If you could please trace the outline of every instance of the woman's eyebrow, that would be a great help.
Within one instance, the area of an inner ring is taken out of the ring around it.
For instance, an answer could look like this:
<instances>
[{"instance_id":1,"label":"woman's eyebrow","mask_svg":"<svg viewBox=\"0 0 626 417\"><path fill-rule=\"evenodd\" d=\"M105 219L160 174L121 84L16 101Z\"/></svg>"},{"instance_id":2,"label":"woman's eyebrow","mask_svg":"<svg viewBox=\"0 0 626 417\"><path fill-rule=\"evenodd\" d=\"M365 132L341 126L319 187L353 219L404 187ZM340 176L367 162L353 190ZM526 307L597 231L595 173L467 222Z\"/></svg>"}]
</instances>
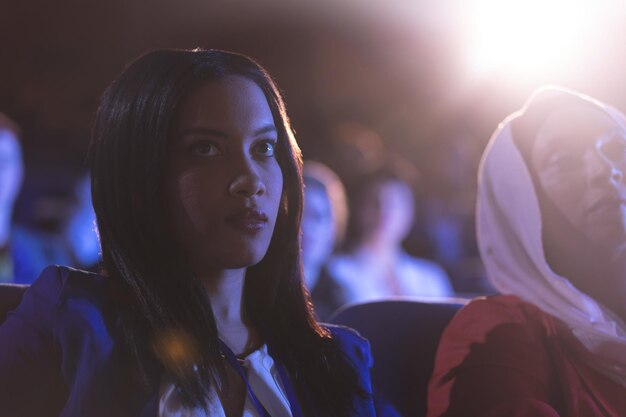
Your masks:
<instances>
[{"instance_id":1,"label":"woman's eyebrow","mask_svg":"<svg viewBox=\"0 0 626 417\"><path fill-rule=\"evenodd\" d=\"M204 127L193 127L187 128L181 130L178 134L179 137L183 137L189 135L199 135L212 136L226 139L228 138L228 134L224 132L217 129L210 128ZM253 136L259 136L268 133L276 133L277 131L276 127L272 124L268 124L254 131Z\"/></svg>"},{"instance_id":2,"label":"woman's eyebrow","mask_svg":"<svg viewBox=\"0 0 626 417\"><path fill-rule=\"evenodd\" d=\"M278 132L274 124L268 124L258 129L254 132L254 136L257 136L262 135L268 133L274 133Z\"/></svg>"},{"instance_id":3,"label":"woman's eyebrow","mask_svg":"<svg viewBox=\"0 0 626 417\"><path fill-rule=\"evenodd\" d=\"M226 133L219 130L203 127L194 127L190 128L182 129L178 134L179 137L182 137L190 135L201 135L218 137L223 138L227 138L228 135Z\"/></svg>"}]
</instances>

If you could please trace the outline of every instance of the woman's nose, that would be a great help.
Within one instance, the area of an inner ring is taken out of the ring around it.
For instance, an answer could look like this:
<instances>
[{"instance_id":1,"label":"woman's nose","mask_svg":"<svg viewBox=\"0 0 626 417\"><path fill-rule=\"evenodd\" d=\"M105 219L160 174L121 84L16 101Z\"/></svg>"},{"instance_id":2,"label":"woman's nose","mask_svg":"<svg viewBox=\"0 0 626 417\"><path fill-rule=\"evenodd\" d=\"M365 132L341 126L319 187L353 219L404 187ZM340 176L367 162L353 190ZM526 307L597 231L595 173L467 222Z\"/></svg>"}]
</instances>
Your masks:
<instances>
[{"instance_id":1,"label":"woman's nose","mask_svg":"<svg viewBox=\"0 0 626 417\"><path fill-rule=\"evenodd\" d=\"M623 185L625 165L624 155L626 148L626 142L610 140L599 144L598 143L597 150L602 168L597 170L597 172L601 171L605 179L608 173L610 183L614 185Z\"/></svg>"},{"instance_id":2,"label":"woman's nose","mask_svg":"<svg viewBox=\"0 0 626 417\"><path fill-rule=\"evenodd\" d=\"M622 185L624 177L624 172L616 163L602 157L597 159L597 162L588 168L592 171L591 176L591 182L598 185L605 184L609 181L609 183L615 186Z\"/></svg>"},{"instance_id":3,"label":"woman's nose","mask_svg":"<svg viewBox=\"0 0 626 417\"><path fill-rule=\"evenodd\" d=\"M615 185L621 185L623 181L623 176L624 178L623 172L619 169L618 169L614 167L611 170L611 182Z\"/></svg>"},{"instance_id":4,"label":"woman's nose","mask_svg":"<svg viewBox=\"0 0 626 417\"><path fill-rule=\"evenodd\" d=\"M260 176L253 167L249 163L245 163L244 169L239 172L231 182L229 186L229 193L234 196L238 196L248 198L255 196L259 196L265 194L265 185Z\"/></svg>"}]
</instances>

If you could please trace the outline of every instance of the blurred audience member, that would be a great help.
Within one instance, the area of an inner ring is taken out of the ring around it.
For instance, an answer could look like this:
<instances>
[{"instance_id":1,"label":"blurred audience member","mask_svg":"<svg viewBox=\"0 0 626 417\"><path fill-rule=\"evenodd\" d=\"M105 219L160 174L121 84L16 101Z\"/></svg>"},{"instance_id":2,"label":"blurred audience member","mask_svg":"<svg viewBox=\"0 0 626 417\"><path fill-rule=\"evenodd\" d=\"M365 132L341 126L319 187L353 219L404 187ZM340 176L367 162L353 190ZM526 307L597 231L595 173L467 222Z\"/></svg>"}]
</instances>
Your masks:
<instances>
[{"instance_id":1,"label":"blurred audience member","mask_svg":"<svg viewBox=\"0 0 626 417\"><path fill-rule=\"evenodd\" d=\"M86 175L79 179L74 188L73 196L67 203L69 208L66 219L62 223L60 230L51 231L22 226L13 228L12 242L14 283L29 283L35 280L46 266L53 264L61 264L94 271L100 258L100 248L95 225L95 216L90 198L90 177Z\"/></svg>"},{"instance_id":2,"label":"blurred audience member","mask_svg":"<svg viewBox=\"0 0 626 417\"><path fill-rule=\"evenodd\" d=\"M413 224L415 213L414 193L411 184L416 176L413 167L405 160L397 159L375 172L363 176L351 190L351 210L349 234L345 252L332 258L328 266L329 272L345 290L348 302L362 302L390 296L406 296L443 297L453 295L453 290L445 271L435 263L428 260L412 257L402 248L402 243L410 231Z\"/></svg>"},{"instance_id":3,"label":"blurred audience member","mask_svg":"<svg viewBox=\"0 0 626 417\"><path fill-rule=\"evenodd\" d=\"M310 292L319 320L326 320L335 310L346 302L346 297L342 288L328 274L326 264L336 245L340 243L344 236L347 220L347 204L344 188L339 178L330 168L318 162L308 161L304 163L303 176L305 186L304 193L305 201L302 222L302 258L306 285Z\"/></svg>"},{"instance_id":4,"label":"blurred audience member","mask_svg":"<svg viewBox=\"0 0 626 417\"><path fill-rule=\"evenodd\" d=\"M19 130L15 123L6 116L0 113L0 282L9 282L13 281L14 274L13 247L11 240L12 236L12 218L14 205L22 183L23 173L23 168L22 155L20 143L18 138L19 134Z\"/></svg>"},{"instance_id":5,"label":"blurred audience member","mask_svg":"<svg viewBox=\"0 0 626 417\"><path fill-rule=\"evenodd\" d=\"M0 282L31 283L48 264L66 264L76 267L93 268L99 259L99 245L95 229L95 217L91 204L89 178L86 177L79 182L75 190L75 201L70 204L72 208L62 231L58 233L49 232L13 223L13 214L15 205L22 183L24 171L22 152L19 137L19 127L5 115L0 114Z\"/></svg>"}]
</instances>

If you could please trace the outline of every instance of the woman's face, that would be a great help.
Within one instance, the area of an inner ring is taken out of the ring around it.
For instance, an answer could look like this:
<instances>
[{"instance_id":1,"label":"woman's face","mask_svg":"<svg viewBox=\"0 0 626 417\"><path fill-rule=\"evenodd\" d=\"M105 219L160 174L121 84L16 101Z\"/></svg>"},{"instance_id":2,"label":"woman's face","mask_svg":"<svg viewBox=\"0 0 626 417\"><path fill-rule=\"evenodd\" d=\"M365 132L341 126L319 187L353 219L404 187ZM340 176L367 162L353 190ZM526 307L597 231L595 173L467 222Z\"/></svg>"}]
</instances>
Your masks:
<instances>
[{"instance_id":1,"label":"woman's face","mask_svg":"<svg viewBox=\"0 0 626 417\"><path fill-rule=\"evenodd\" d=\"M626 187L624 183L624 174L626 174L626 131L609 116L598 109L583 106L556 111L547 118L536 139L531 155L532 165L545 196L565 219L593 244L615 246L626 242Z\"/></svg>"},{"instance_id":2,"label":"woman's face","mask_svg":"<svg viewBox=\"0 0 626 417\"><path fill-rule=\"evenodd\" d=\"M361 200L361 207L358 207L360 227L366 239L376 239L395 244L401 243L408 233L412 225L414 214L414 206L412 189L405 183L397 180L379 180L370 185Z\"/></svg>"},{"instance_id":3,"label":"woman's face","mask_svg":"<svg viewBox=\"0 0 626 417\"><path fill-rule=\"evenodd\" d=\"M230 76L225 79L206 83L197 88L181 103L174 118L171 132L166 174L166 195L173 232L196 273L249 267L261 261L268 249L275 225L283 187L283 176L275 154L278 136L271 111L263 92L254 82L240 76Z\"/></svg>"}]
</instances>

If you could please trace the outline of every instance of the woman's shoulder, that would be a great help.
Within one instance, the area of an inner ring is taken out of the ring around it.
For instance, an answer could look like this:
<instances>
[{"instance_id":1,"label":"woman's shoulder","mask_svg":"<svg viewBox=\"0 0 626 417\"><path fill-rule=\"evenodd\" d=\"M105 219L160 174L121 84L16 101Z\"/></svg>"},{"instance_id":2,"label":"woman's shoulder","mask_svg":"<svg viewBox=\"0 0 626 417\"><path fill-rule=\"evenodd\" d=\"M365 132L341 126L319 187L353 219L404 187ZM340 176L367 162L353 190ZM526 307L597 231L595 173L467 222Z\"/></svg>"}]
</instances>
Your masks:
<instances>
[{"instance_id":1,"label":"woman's shoulder","mask_svg":"<svg viewBox=\"0 0 626 417\"><path fill-rule=\"evenodd\" d=\"M107 286L106 279L101 275L65 266L52 265L45 268L34 282L30 286L27 292L35 292L42 296L54 298L63 298L81 295L91 297L103 297L109 292L105 290Z\"/></svg>"},{"instance_id":2,"label":"woman's shoulder","mask_svg":"<svg viewBox=\"0 0 626 417\"><path fill-rule=\"evenodd\" d=\"M438 348L429 387L429 415L506 415L521 407L532 407L524 415L542 415L536 407L541 406L550 396L555 385L554 356L557 338L549 337L552 318L532 304L510 294L474 299L460 310L443 332ZM502 407L502 411L493 414L498 407Z\"/></svg>"},{"instance_id":3,"label":"woman's shoulder","mask_svg":"<svg viewBox=\"0 0 626 417\"><path fill-rule=\"evenodd\" d=\"M368 366L371 366L372 358L370 348L369 341L363 337L355 330L349 327L345 326L330 324L322 324L331 334L333 340L340 349L348 356L352 359L356 359L363 362Z\"/></svg>"},{"instance_id":4,"label":"woman's shoulder","mask_svg":"<svg viewBox=\"0 0 626 417\"><path fill-rule=\"evenodd\" d=\"M336 324L325 323L321 325L329 331L334 339L348 342L353 343L367 343L367 340L360 335L357 330L350 327Z\"/></svg>"},{"instance_id":5,"label":"woman's shoulder","mask_svg":"<svg viewBox=\"0 0 626 417\"><path fill-rule=\"evenodd\" d=\"M343 279L341 278L353 276L354 273L358 271L361 265L352 254L346 253L339 253L331 256L328 260L326 264L326 268L330 275L336 278Z\"/></svg>"},{"instance_id":6,"label":"woman's shoulder","mask_svg":"<svg viewBox=\"0 0 626 417\"><path fill-rule=\"evenodd\" d=\"M463 307L452 320L451 324L455 323L464 326L472 322L489 326L510 323L524 323L551 320L551 316L544 312L533 304L523 300L516 296L512 295L498 295L494 296L476 298Z\"/></svg>"},{"instance_id":7,"label":"woman's shoulder","mask_svg":"<svg viewBox=\"0 0 626 417\"><path fill-rule=\"evenodd\" d=\"M555 319L532 304L512 295L500 295L475 299L459 310L443 332L440 344L440 352L448 350L458 352L469 348L475 344L490 346L494 349L501 349L512 346L539 346L544 344L548 337L556 331Z\"/></svg>"},{"instance_id":8,"label":"woman's shoulder","mask_svg":"<svg viewBox=\"0 0 626 417\"><path fill-rule=\"evenodd\" d=\"M399 278L402 279L409 288L414 287L415 295L434 296L440 296L445 297L454 295L454 291L447 273L442 266L435 262L427 259L414 257L403 251L398 260L398 264Z\"/></svg>"},{"instance_id":9,"label":"woman's shoulder","mask_svg":"<svg viewBox=\"0 0 626 417\"><path fill-rule=\"evenodd\" d=\"M21 319L36 322L38 326L42 326L51 330L55 328L61 318L71 321L86 315L94 316L94 312L98 315L103 315L105 310L109 310L112 303L106 280L103 276L97 274L63 266L47 266L25 292L21 302L14 314Z\"/></svg>"}]
</instances>

